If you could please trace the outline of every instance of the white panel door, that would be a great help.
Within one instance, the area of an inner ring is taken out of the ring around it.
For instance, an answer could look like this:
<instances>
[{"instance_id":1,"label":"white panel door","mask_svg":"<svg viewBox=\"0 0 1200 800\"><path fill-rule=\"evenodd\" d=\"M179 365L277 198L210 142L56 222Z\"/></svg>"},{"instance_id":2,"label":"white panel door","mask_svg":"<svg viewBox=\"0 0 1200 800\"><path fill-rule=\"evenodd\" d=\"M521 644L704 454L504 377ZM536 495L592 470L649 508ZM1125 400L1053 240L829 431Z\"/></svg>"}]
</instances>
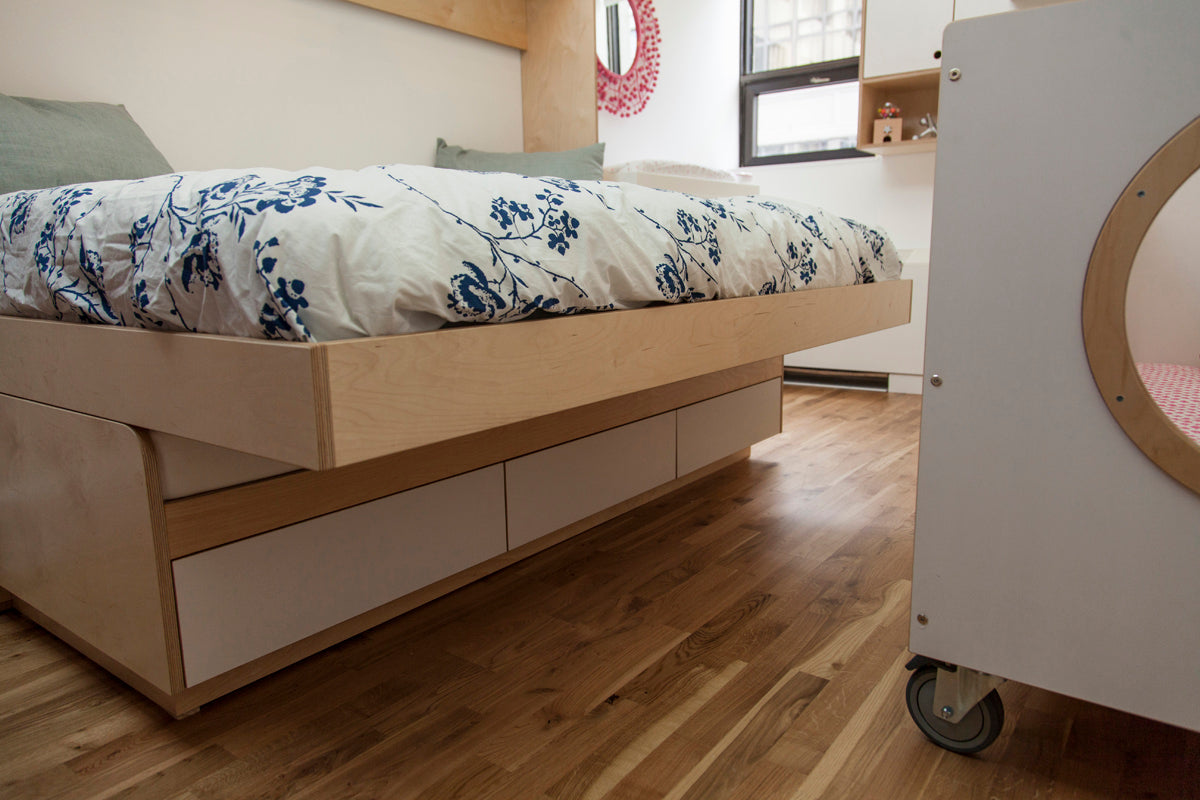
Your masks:
<instances>
[{"instance_id":1,"label":"white panel door","mask_svg":"<svg viewBox=\"0 0 1200 800\"><path fill-rule=\"evenodd\" d=\"M941 62L934 54L941 50L943 28L953 20L955 0L867 0L865 8L863 59L863 78L938 68Z\"/></svg>"}]
</instances>

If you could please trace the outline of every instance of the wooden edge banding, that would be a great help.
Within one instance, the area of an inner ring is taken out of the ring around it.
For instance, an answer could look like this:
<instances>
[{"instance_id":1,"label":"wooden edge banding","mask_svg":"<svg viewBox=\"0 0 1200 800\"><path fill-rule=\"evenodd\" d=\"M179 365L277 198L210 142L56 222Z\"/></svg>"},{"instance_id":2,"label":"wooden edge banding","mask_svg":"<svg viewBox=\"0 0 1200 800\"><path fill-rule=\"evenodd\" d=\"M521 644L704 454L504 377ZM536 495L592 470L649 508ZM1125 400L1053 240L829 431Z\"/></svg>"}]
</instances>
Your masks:
<instances>
[{"instance_id":1,"label":"wooden edge banding","mask_svg":"<svg viewBox=\"0 0 1200 800\"><path fill-rule=\"evenodd\" d=\"M177 558L455 475L503 461L776 378L782 375L782 359L776 357L539 418L380 458L330 470L298 472L227 489L170 501L165 504L170 557Z\"/></svg>"},{"instance_id":2,"label":"wooden edge banding","mask_svg":"<svg viewBox=\"0 0 1200 800\"><path fill-rule=\"evenodd\" d=\"M1083 336L1091 373L1109 410L1131 440L1159 467L1194 492L1200 493L1200 447L1173 424L1148 393L1139 376L1128 341L1125 320L1127 286L1136 255L1151 224L1175 192L1200 166L1200 117L1196 118L1151 157L1121 194L1105 222L1093 248L1085 280L1082 307Z\"/></svg>"},{"instance_id":3,"label":"wooden edge banding","mask_svg":"<svg viewBox=\"0 0 1200 800\"><path fill-rule=\"evenodd\" d=\"M582 532L748 458L751 448L745 449L549 534L330 627L267 655L177 693L173 698L161 698L161 694L146 694L177 717L193 711L202 705L345 640L573 537Z\"/></svg>"},{"instance_id":4,"label":"wooden edge banding","mask_svg":"<svg viewBox=\"0 0 1200 800\"><path fill-rule=\"evenodd\" d=\"M170 561L167 527L158 466L154 448L148 433L140 429L133 429L138 440L146 483L146 491L156 570L158 590L162 611L162 620L169 684L172 694L179 692L185 685L182 657L182 650L175 599L174 582Z\"/></svg>"},{"instance_id":5,"label":"wooden edge banding","mask_svg":"<svg viewBox=\"0 0 1200 800\"><path fill-rule=\"evenodd\" d=\"M13 597L10 592L0 587L0 611L5 611L14 608Z\"/></svg>"},{"instance_id":6,"label":"wooden edge banding","mask_svg":"<svg viewBox=\"0 0 1200 800\"><path fill-rule=\"evenodd\" d=\"M312 348L311 355L313 403L315 415L317 453L321 469L331 469L336 463L335 443L333 435L329 383L328 357L326 348L319 344Z\"/></svg>"}]
</instances>

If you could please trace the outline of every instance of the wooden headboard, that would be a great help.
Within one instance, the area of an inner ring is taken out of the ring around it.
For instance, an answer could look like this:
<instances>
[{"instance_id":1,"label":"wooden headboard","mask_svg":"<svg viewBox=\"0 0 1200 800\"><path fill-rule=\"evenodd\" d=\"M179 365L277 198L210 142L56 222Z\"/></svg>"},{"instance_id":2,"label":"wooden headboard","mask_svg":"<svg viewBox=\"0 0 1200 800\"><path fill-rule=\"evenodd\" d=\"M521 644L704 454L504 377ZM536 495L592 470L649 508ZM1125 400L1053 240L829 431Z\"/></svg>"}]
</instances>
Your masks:
<instances>
[{"instance_id":1,"label":"wooden headboard","mask_svg":"<svg viewBox=\"0 0 1200 800\"><path fill-rule=\"evenodd\" d=\"M598 142L595 55L595 13L593 0L347 0L365 6L522 50L522 81L524 148L527 152L573 149Z\"/></svg>"}]
</instances>

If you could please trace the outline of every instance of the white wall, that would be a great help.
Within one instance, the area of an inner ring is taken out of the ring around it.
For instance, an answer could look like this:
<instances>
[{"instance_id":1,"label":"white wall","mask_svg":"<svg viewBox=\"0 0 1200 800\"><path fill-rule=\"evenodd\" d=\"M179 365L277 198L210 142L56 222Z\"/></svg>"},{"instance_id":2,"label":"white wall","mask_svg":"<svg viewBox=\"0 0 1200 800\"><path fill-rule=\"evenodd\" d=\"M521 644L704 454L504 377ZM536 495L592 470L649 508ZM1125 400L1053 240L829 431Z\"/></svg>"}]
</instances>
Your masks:
<instances>
[{"instance_id":1,"label":"white wall","mask_svg":"<svg viewBox=\"0 0 1200 800\"><path fill-rule=\"evenodd\" d=\"M611 165L639 159L667 159L728 169L737 166L738 131L737 127L738 99L740 0L654 0L661 35L660 68L657 86L645 109L634 117L620 118L603 110L599 112L599 140L606 143L605 162Z\"/></svg>"},{"instance_id":2,"label":"white wall","mask_svg":"<svg viewBox=\"0 0 1200 800\"><path fill-rule=\"evenodd\" d=\"M671 159L727 169L738 168L738 83L740 67L740 0L655 0L662 37L660 76L655 92L641 115L623 119L601 111L599 121L600 140L606 142L606 162L610 164L639 159ZM929 247L935 154L926 153L749 168L755 182L761 186L762 193L814 205L885 229L902 249Z\"/></svg>"},{"instance_id":3,"label":"white wall","mask_svg":"<svg viewBox=\"0 0 1200 800\"><path fill-rule=\"evenodd\" d=\"M123 103L177 170L261 166L297 169L314 164L347 169L388 162L431 164L436 137L483 150L522 149L520 53L512 49L337 0L36 0L0 0L0 93L56 99Z\"/></svg>"}]
</instances>

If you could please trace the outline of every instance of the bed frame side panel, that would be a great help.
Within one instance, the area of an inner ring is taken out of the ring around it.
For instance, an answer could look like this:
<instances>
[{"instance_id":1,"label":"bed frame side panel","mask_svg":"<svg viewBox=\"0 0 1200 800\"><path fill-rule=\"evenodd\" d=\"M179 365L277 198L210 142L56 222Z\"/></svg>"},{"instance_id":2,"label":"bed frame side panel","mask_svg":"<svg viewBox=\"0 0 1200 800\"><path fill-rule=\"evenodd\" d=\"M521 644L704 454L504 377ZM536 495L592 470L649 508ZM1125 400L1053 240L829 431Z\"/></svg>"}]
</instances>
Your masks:
<instances>
[{"instance_id":1,"label":"bed frame side panel","mask_svg":"<svg viewBox=\"0 0 1200 800\"><path fill-rule=\"evenodd\" d=\"M889 282L524 322L511 325L468 327L404 336L341 341L326 344L335 463L340 466L529 419L905 323L909 320L912 281Z\"/></svg>"},{"instance_id":2,"label":"bed frame side panel","mask_svg":"<svg viewBox=\"0 0 1200 800\"><path fill-rule=\"evenodd\" d=\"M324 361L318 345L300 344L0 317L0 392L152 430L161 431L313 469L324 467L328 441L324 414Z\"/></svg>"},{"instance_id":3,"label":"bed frame side panel","mask_svg":"<svg viewBox=\"0 0 1200 800\"><path fill-rule=\"evenodd\" d=\"M17 608L51 629L68 631L89 646L88 655L104 662L113 672L144 692L147 685L167 695L182 685L171 589L162 582L166 551L162 503L156 496L152 454L139 433L128 426L0 394L0 585L15 596Z\"/></svg>"}]
</instances>

